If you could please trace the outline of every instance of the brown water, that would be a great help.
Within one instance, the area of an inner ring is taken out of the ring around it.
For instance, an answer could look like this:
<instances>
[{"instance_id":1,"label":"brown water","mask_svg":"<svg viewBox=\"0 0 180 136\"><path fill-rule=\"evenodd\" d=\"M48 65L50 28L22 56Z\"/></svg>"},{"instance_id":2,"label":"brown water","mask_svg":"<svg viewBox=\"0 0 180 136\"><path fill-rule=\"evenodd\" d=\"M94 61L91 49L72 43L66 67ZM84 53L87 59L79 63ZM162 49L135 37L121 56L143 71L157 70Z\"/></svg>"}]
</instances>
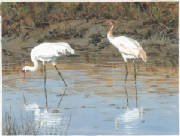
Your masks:
<instances>
[{"instance_id":1,"label":"brown water","mask_svg":"<svg viewBox=\"0 0 180 136\"><path fill-rule=\"evenodd\" d=\"M127 82L125 85L125 69L124 64L120 61L108 60L96 61L97 58L89 60L78 57L76 58L67 58L65 62L60 60L57 65L68 85L68 88L65 88L64 84L58 75L54 67L50 65L47 65L47 83L46 87L48 94L48 110L46 107L46 101L43 88L43 80L42 65L35 73L28 72L25 80L22 80L22 75L21 70L24 65L31 65L30 60L25 60L9 58L9 61L3 63L3 120L4 118L4 114L10 110L16 120L22 121L22 120L27 118L33 120L37 128L40 128L39 134L45 134L53 130L53 133L58 134L89 134L93 135L102 134L135 134L137 135L142 134L146 135L151 134L178 134L178 122L179 118L178 113L178 98L179 100L178 91L178 68L174 67L150 66L143 64L137 64L137 73L136 86L135 84L133 64L128 63L129 73L127 78ZM62 100L61 99L64 90L66 93Z\"/></svg>"}]
</instances>

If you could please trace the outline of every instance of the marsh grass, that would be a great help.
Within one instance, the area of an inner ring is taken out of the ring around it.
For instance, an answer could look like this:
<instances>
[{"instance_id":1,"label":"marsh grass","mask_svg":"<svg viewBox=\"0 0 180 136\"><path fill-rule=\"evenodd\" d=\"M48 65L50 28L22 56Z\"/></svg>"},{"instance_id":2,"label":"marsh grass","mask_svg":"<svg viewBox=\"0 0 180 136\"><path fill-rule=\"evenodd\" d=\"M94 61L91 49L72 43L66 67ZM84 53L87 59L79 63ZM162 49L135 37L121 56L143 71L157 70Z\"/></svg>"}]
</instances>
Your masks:
<instances>
[{"instance_id":1,"label":"marsh grass","mask_svg":"<svg viewBox=\"0 0 180 136\"><path fill-rule=\"evenodd\" d=\"M6 135L19 135L17 134L26 135L37 135L40 131L40 129L35 127L36 126L34 121L32 120L28 120L30 119L26 118L27 120L22 119L21 121L18 121L14 118L12 113L6 112L4 116L3 125L3 134Z\"/></svg>"},{"instance_id":2,"label":"marsh grass","mask_svg":"<svg viewBox=\"0 0 180 136\"><path fill-rule=\"evenodd\" d=\"M55 3L45 2L41 3L37 2L35 3L31 3L3 2L1 8L2 6L3 28L3 35L17 33L17 34L21 33L21 27L27 26L36 27L47 27L51 24L55 23L69 20L73 20L86 19L87 21L91 19L107 19L120 20L127 19L132 20L136 19L141 20L148 20L146 19L152 20L156 22L156 24L162 24L169 28L178 28L178 3L164 3L154 2L150 3L144 2L140 3L136 2L128 3L127 2L121 3L116 2L112 3L82 3L78 2L72 3Z\"/></svg>"},{"instance_id":3,"label":"marsh grass","mask_svg":"<svg viewBox=\"0 0 180 136\"><path fill-rule=\"evenodd\" d=\"M64 129L57 127L52 126L52 127L47 128L43 128L40 126L41 122L36 122L28 116L25 117L21 116L21 120L17 120L11 111L9 112L5 112L2 122L3 126L2 128L3 132L3 135L43 135L67 135L68 133L69 128L71 121L71 114L67 123L67 125Z\"/></svg>"},{"instance_id":4,"label":"marsh grass","mask_svg":"<svg viewBox=\"0 0 180 136\"><path fill-rule=\"evenodd\" d=\"M162 45L167 44L172 44L172 42L170 38L163 34L159 33L156 33L152 35L147 39L144 39L140 42L143 44L158 44Z\"/></svg>"}]
</instances>

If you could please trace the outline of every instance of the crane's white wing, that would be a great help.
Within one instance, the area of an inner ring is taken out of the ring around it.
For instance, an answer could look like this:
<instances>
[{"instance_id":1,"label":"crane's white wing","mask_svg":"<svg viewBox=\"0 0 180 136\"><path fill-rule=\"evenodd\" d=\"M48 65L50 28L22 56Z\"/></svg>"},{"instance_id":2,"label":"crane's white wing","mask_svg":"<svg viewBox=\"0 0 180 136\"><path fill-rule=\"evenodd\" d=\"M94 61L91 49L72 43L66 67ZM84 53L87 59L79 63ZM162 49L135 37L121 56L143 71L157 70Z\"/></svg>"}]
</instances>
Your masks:
<instances>
[{"instance_id":1,"label":"crane's white wing","mask_svg":"<svg viewBox=\"0 0 180 136\"><path fill-rule=\"evenodd\" d=\"M140 44L135 40L124 36L120 36L118 37L114 37L111 39L111 43L116 47L120 50L119 51L125 54L131 55L135 55L136 56L138 52L138 48L141 48Z\"/></svg>"},{"instance_id":2,"label":"crane's white wing","mask_svg":"<svg viewBox=\"0 0 180 136\"><path fill-rule=\"evenodd\" d=\"M67 55L68 53L70 54L74 54L74 50L72 49L68 43L60 42L58 43L42 43L39 45L33 48L31 52L31 56L32 58L34 57L39 60L42 61L51 61L52 59L62 55Z\"/></svg>"}]
</instances>

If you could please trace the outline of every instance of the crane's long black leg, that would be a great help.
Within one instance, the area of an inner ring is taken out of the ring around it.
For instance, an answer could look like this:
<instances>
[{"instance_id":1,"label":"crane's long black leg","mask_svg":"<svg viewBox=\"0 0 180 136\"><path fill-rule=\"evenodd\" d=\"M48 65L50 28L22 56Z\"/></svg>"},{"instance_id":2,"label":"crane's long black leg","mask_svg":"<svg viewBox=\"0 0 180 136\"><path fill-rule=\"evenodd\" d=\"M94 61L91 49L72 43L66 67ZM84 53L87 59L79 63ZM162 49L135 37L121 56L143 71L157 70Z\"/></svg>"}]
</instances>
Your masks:
<instances>
[{"instance_id":1,"label":"crane's long black leg","mask_svg":"<svg viewBox=\"0 0 180 136\"><path fill-rule=\"evenodd\" d=\"M61 74L56 65L54 65L59 75L63 81L66 87L67 87L67 84Z\"/></svg>"},{"instance_id":2,"label":"crane's long black leg","mask_svg":"<svg viewBox=\"0 0 180 136\"><path fill-rule=\"evenodd\" d=\"M128 74L128 70L127 63L125 61L125 66L126 72L125 77L124 81L125 79L125 84L124 88L126 93L127 99L127 107L128 105L128 94L126 86L127 78Z\"/></svg>"},{"instance_id":3,"label":"crane's long black leg","mask_svg":"<svg viewBox=\"0 0 180 136\"><path fill-rule=\"evenodd\" d=\"M47 98L46 83L46 63L42 64L44 65L44 89L46 101L46 109L48 107Z\"/></svg>"},{"instance_id":4,"label":"crane's long black leg","mask_svg":"<svg viewBox=\"0 0 180 136\"><path fill-rule=\"evenodd\" d=\"M24 105L27 105L27 103L26 99L24 95L24 91L23 94Z\"/></svg>"},{"instance_id":5,"label":"crane's long black leg","mask_svg":"<svg viewBox=\"0 0 180 136\"><path fill-rule=\"evenodd\" d=\"M136 76L136 65L134 60L133 59L134 67L134 82L136 90L136 108L138 106L137 99L138 99L137 94L137 89Z\"/></svg>"},{"instance_id":6,"label":"crane's long black leg","mask_svg":"<svg viewBox=\"0 0 180 136\"><path fill-rule=\"evenodd\" d=\"M125 63L126 74L125 75L125 82L126 84L128 74L128 70L127 63Z\"/></svg>"},{"instance_id":7,"label":"crane's long black leg","mask_svg":"<svg viewBox=\"0 0 180 136\"><path fill-rule=\"evenodd\" d=\"M61 98L58 103L57 107L58 109L60 105L64 96L65 96L65 91L66 93L67 88L65 88L64 92Z\"/></svg>"}]
</instances>

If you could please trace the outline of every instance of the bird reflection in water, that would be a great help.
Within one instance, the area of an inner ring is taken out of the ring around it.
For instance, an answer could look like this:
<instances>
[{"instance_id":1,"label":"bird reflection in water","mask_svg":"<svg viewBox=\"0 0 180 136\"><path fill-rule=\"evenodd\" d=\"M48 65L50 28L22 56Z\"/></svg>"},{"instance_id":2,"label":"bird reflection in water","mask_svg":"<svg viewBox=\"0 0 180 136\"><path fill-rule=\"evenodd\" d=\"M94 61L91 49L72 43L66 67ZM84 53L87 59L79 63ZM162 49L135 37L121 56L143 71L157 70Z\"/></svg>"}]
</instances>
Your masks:
<instances>
[{"instance_id":1,"label":"bird reflection in water","mask_svg":"<svg viewBox=\"0 0 180 136\"><path fill-rule=\"evenodd\" d=\"M59 108L63 97L60 98L56 107L52 109L48 109L48 107L40 107L37 103L29 104L28 104L26 99L23 93L24 101L24 108L26 112L31 112L34 118L35 124L36 124L36 128L40 128L40 129L43 133L44 129L48 132L52 132L52 127L54 130L56 129L60 130L59 131L67 133L66 131L67 131L70 125L71 119L71 115L67 116L65 116L65 114L59 111ZM65 90L63 95L64 97L65 92ZM46 100L47 102L47 99Z\"/></svg>"},{"instance_id":2,"label":"bird reflection in water","mask_svg":"<svg viewBox=\"0 0 180 136\"><path fill-rule=\"evenodd\" d=\"M138 124L143 122L143 109L141 106L140 108L136 107L137 108L131 108L133 109L127 108L127 110L122 114L117 115L117 117L115 119L115 129L118 130L122 130L127 131L124 133L129 134L133 134L134 132L133 128L134 129L137 129L135 128L139 125Z\"/></svg>"},{"instance_id":3,"label":"bird reflection in water","mask_svg":"<svg viewBox=\"0 0 180 136\"><path fill-rule=\"evenodd\" d=\"M125 63L126 72L124 80L124 89L126 94L127 100L127 108L128 106L129 101L128 103L128 97L127 84L126 85L127 81L128 74L127 65L126 63ZM138 96L137 92L137 88L136 75L136 66L134 61L136 60L133 60L134 68L134 84L136 92L136 108L138 105L137 101L138 102L137 98L138 100L138 98L137 94Z\"/></svg>"},{"instance_id":4,"label":"bird reflection in water","mask_svg":"<svg viewBox=\"0 0 180 136\"><path fill-rule=\"evenodd\" d=\"M143 118L143 116L144 110L143 112L143 107L139 107L138 104L138 98L136 77L136 66L134 62L133 61L134 65L134 84L136 92L136 107L134 108L129 108L129 104L128 95L127 86L126 82L127 83L128 72L126 69L126 72L124 80L124 87L126 95L126 102L127 100L126 108L125 112L122 114L117 115L117 117L115 119L115 129L117 129L117 130L123 127L124 127L129 133L132 128L136 127L136 126L139 120L141 122ZM125 65L126 67L127 69L127 65Z\"/></svg>"},{"instance_id":5,"label":"bird reflection in water","mask_svg":"<svg viewBox=\"0 0 180 136\"><path fill-rule=\"evenodd\" d=\"M47 128L49 127L53 127L58 125L58 126L63 124L64 117L63 113L57 113L56 111L56 113L48 111L47 108L44 108L44 109L39 106L38 104L34 103L32 104L24 105L25 110L28 111L33 111L34 117L34 119L36 123L39 126L37 126L38 128L41 127L39 128L43 127Z\"/></svg>"}]
</instances>

